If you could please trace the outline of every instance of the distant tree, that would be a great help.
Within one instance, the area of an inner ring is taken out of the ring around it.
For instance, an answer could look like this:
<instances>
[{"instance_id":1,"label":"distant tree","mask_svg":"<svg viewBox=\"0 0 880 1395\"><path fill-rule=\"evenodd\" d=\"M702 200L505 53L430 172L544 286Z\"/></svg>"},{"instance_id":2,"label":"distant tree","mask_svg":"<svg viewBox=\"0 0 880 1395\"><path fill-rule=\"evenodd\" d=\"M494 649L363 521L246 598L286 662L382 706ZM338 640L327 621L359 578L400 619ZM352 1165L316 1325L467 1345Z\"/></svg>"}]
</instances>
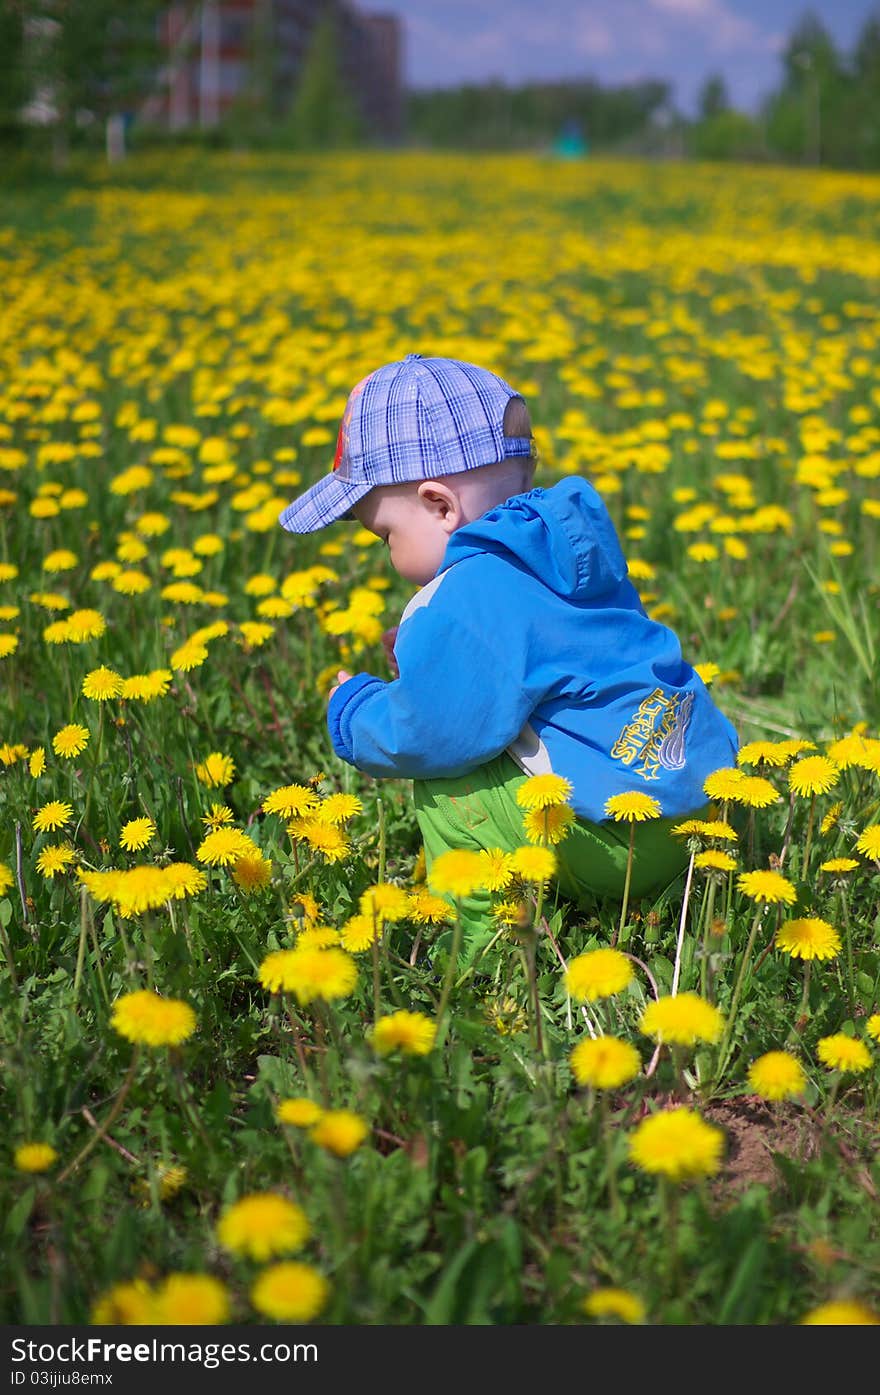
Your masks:
<instances>
[{"instance_id":1,"label":"distant tree","mask_svg":"<svg viewBox=\"0 0 880 1395\"><path fill-rule=\"evenodd\" d=\"M287 121L294 143L303 148L325 148L350 146L360 140L362 125L357 108L342 77L337 26L333 10L327 9L315 27L299 78Z\"/></svg>"},{"instance_id":2,"label":"distant tree","mask_svg":"<svg viewBox=\"0 0 880 1395\"><path fill-rule=\"evenodd\" d=\"M858 163L864 167L876 169L880 167L880 12L868 17L859 35L852 57L852 85L849 92L848 117L859 157Z\"/></svg>"},{"instance_id":3,"label":"distant tree","mask_svg":"<svg viewBox=\"0 0 880 1395\"><path fill-rule=\"evenodd\" d=\"M745 113L728 108L696 124L691 134L690 150L697 158L707 160L746 160L759 158L762 154L761 135L758 123Z\"/></svg>"},{"instance_id":4,"label":"distant tree","mask_svg":"<svg viewBox=\"0 0 880 1395\"><path fill-rule=\"evenodd\" d=\"M707 78L701 89L697 99L697 107L699 120L707 121L730 109L730 103L724 78L716 74Z\"/></svg>"},{"instance_id":5,"label":"distant tree","mask_svg":"<svg viewBox=\"0 0 880 1395\"><path fill-rule=\"evenodd\" d=\"M73 133L92 123L101 133L106 120L133 110L153 84L161 57L159 21L167 0L127 0L124 6L116 0L15 0L22 21L21 75L31 100L40 97L48 112L57 154L62 155Z\"/></svg>"},{"instance_id":6,"label":"distant tree","mask_svg":"<svg viewBox=\"0 0 880 1395\"><path fill-rule=\"evenodd\" d=\"M22 5L7 0L0 4L0 140L7 140L21 135L21 111L30 96L30 84L24 60L24 10Z\"/></svg>"},{"instance_id":7,"label":"distant tree","mask_svg":"<svg viewBox=\"0 0 880 1395\"><path fill-rule=\"evenodd\" d=\"M852 150L852 134L846 128L845 118L847 83L845 66L830 33L814 13L808 11L800 19L789 37L782 56L783 86L770 100L765 110L766 130L771 149L787 158L815 164L825 159L835 163L847 163Z\"/></svg>"},{"instance_id":8,"label":"distant tree","mask_svg":"<svg viewBox=\"0 0 880 1395\"><path fill-rule=\"evenodd\" d=\"M531 83L510 87L498 81L410 93L408 100L408 127L411 140L434 146L496 149L550 146L566 123L576 122L592 148L614 148L646 132L654 115L669 101L669 84L651 80L615 88L604 88L591 79L579 82Z\"/></svg>"}]
</instances>

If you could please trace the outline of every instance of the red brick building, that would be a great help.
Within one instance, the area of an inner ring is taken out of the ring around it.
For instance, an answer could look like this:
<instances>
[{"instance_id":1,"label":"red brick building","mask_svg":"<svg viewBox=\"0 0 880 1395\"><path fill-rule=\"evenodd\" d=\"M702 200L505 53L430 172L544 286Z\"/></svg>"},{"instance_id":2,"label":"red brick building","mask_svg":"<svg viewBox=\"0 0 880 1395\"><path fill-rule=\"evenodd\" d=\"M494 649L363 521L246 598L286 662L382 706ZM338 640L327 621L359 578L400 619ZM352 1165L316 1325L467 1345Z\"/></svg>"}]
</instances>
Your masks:
<instances>
[{"instance_id":1,"label":"red brick building","mask_svg":"<svg viewBox=\"0 0 880 1395\"><path fill-rule=\"evenodd\" d=\"M261 83L267 109L282 111L289 105L317 23L331 10L336 21L341 72L370 133L392 141L401 134L403 112L401 21L392 14L365 14L345 0L178 0L164 13L162 33L168 57L156 91L143 108L141 115L175 130L215 126L238 98Z\"/></svg>"}]
</instances>

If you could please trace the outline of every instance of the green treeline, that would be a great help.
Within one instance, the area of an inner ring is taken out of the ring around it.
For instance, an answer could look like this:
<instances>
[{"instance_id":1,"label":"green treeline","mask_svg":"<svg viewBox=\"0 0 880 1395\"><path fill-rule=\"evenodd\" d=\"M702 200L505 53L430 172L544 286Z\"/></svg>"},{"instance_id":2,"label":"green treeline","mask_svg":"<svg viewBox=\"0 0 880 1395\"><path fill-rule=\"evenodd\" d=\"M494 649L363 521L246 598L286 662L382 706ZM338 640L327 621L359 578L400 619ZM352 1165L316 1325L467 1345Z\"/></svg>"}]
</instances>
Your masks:
<instances>
[{"instance_id":1,"label":"green treeline","mask_svg":"<svg viewBox=\"0 0 880 1395\"><path fill-rule=\"evenodd\" d=\"M796 23L781 53L779 82L754 115L734 109L721 76L708 76L691 119L676 109L672 84L661 78L609 87L595 79L510 85L497 81L407 93L403 127L394 144L476 150L550 149L569 154L594 152L782 162L880 170L880 7L866 19L851 51L843 52L816 14L807 11ZM136 144L185 140L257 148L322 149L380 142L345 75L335 5L328 1L294 83L280 80L270 0L254 8L247 78L233 103L208 125L200 121L172 135L165 122L144 119L145 97L167 81L168 57L160 39L164 0L0 0L0 142L64 155L69 145L97 145L106 139L111 121L122 122ZM188 11L197 16L199 5L193 0Z\"/></svg>"}]
</instances>

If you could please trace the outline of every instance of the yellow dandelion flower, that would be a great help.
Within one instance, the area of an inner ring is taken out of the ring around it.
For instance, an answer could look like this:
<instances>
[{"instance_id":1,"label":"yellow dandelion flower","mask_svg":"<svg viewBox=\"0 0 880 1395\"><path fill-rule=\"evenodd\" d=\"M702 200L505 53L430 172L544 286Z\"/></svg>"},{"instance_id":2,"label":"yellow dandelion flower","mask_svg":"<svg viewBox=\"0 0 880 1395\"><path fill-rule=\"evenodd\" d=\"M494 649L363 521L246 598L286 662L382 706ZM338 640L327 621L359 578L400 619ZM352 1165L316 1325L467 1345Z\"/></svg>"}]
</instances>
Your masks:
<instances>
[{"instance_id":1,"label":"yellow dandelion flower","mask_svg":"<svg viewBox=\"0 0 880 1395\"><path fill-rule=\"evenodd\" d=\"M824 960L834 958L841 950L841 941L838 932L826 921L817 917L807 917L784 922L777 933L776 944L778 949L794 958Z\"/></svg>"},{"instance_id":2,"label":"yellow dandelion flower","mask_svg":"<svg viewBox=\"0 0 880 1395\"><path fill-rule=\"evenodd\" d=\"M449 903L441 898L433 895L425 887L420 887L415 891L410 893L407 919L422 925L440 924L447 923L451 917L451 909Z\"/></svg>"},{"instance_id":3,"label":"yellow dandelion flower","mask_svg":"<svg viewBox=\"0 0 880 1395\"><path fill-rule=\"evenodd\" d=\"M594 1039L585 1039L574 1048L570 1055L570 1062L573 1075L578 1083L601 1089L615 1089L633 1079L641 1070L641 1061L638 1051L629 1043L611 1036L600 1036Z\"/></svg>"},{"instance_id":4,"label":"yellow dandelion flower","mask_svg":"<svg viewBox=\"0 0 880 1395\"><path fill-rule=\"evenodd\" d=\"M433 860L428 873L428 881L431 888L435 893L444 893L455 898L466 898L476 891L485 888L487 872L486 865L478 853L467 850L454 849L441 854Z\"/></svg>"},{"instance_id":5,"label":"yellow dandelion flower","mask_svg":"<svg viewBox=\"0 0 880 1395\"><path fill-rule=\"evenodd\" d=\"M676 996L664 997L648 1004L643 1011L639 1025L642 1032L662 1042L691 1046L699 1042L715 1043L719 1038L723 1028L724 1018L718 1009L695 993L686 992Z\"/></svg>"},{"instance_id":6,"label":"yellow dandelion flower","mask_svg":"<svg viewBox=\"0 0 880 1395\"><path fill-rule=\"evenodd\" d=\"M145 816L128 821L122 828L120 834L120 846L129 851L137 851L146 847L156 834L157 830L155 823L151 818Z\"/></svg>"},{"instance_id":7,"label":"yellow dandelion flower","mask_svg":"<svg viewBox=\"0 0 880 1395\"><path fill-rule=\"evenodd\" d=\"M368 888L360 895L359 910L361 914L382 923L393 923L407 918L410 910L410 898L408 893L402 888L389 883L379 883Z\"/></svg>"},{"instance_id":8,"label":"yellow dandelion flower","mask_svg":"<svg viewBox=\"0 0 880 1395\"><path fill-rule=\"evenodd\" d=\"M166 899L183 899L189 895L196 895L207 887L207 877L202 871L189 863L175 861L167 865L164 869L165 890L167 894Z\"/></svg>"},{"instance_id":9,"label":"yellow dandelion flower","mask_svg":"<svg viewBox=\"0 0 880 1395\"><path fill-rule=\"evenodd\" d=\"M209 788L223 787L232 781L236 767L231 757L219 752L212 752L201 762L195 764L195 772L198 780Z\"/></svg>"},{"instance_id":10,"label":"yellow dandelion flower","mask_svg":"<svg viewBox=\"0 0 880 1395\"><path fill-rule=\"evenodd\" d=\"M363 811L362 801L353 795L342 793L335 793L324 799L315 812L315 817L321 821L335 825L342 824Z\"/></svg>"},{"instance_id":11,"label":"yellow dandelion flower","mask_svg":"<svg viewBox=\"0 0 880 1395\"><path fill-rule=\"evenodd\" d=\"M199 1326L222 1324L229 1321L231 1314L230 1301L227 1289L221 1281L207 1274L169 1274L158 1286L154 1293L154 1323L161 1325L176 1325Z\"/></svg>"},{"instance_id":12,"label":"yellow dandelion flower","mask_svg":"<svg viewBox=\"0 0 880 1395\"><path fill-rule=\"evenodd\" d=\"M349 918L341 928L340 937L340 946L349 953L359 953L371 948L381 935L382 924L371 915L358 914ZM449 909L446 905L447 914Z\"/></svg>"},{"instance_id":13,"label":"yellow dandelion flower","mask_svg":"<svg viewBox=\"0 0 880 1395\"><path fill-rule=\"evenodd\" d=\"M871 1068L872 1062L871 1053L862 1041L848 1036L843 1033L835 1033L820 1039L817 1046L817 1053L820 1061L830 1069L860 1073Z\"/></svg>"},{"instance_id":14,"label":"yellow dandelion flower","mask_svg":"<svg viewBox=\"0 0 880 1395\"><path fill-rule=\"evenodd\" d=\"M827 1302L809 1311L800 1321L800 1325L880 1325L880 1315L861 1302L850 1298Z\"/></svg>"},{"instance_id":15,"label":"yellow dandelion flower","mask_svg":"<svg viewBox=\"0 0 880 1395\"><path fill-rule=\"evenodd\" d=\"M639 822L659 817L661 813L660 803L652 797L637 791L630 791L611 796L604 805L604 814L617 822Z\"/></svg>"},{"instance_id":16,"label":"yellow dandelion flower","mask_svg":"<svg viewBox=\"0 0 880 1395\"><path fill-rule=\"evenodd\" d=\"M64 844L46 846L40 853L36 861L36 868L40 875L47 879L52 879L56 874L65 870L76 859L76 852L70 845ZM0 891L2 891L2 879L0 879Z\"/></svg>"},{"instance_id":17,"label":"yellow dandelion flower","mask_svg":"<svg viewBox=\"0 0 880 1395\"><path fill-rule=\"evenodd\" d=\"M784 766L789 757L787 752L777 743L760 740L744 744L737 753L737 765L754 765L763 763L769 766L778 767Z\"/></svg>"},{"instance_id":18,"label":"yellow dandelion flower","mask_svg":"<svg viewBox=\"0 0 880 1395\"><path fill-rule=\"evenodd\" d=\"M257 855L259 850L253 840L240 830L227 827L220 827L207 834L196 850L197 861L210 865L230 866L243 857Z\"/></svg>"},{"instance_id":19,"label":"yellow dandelion flower","mask_svg":"<svg viewBox=\"0 0 880 1395\"><path fill-rule=\"evenodd\" d=\"M782 874L774 870L757 870L740 874L737 880L738 888L750 899L766 904L792 904L796 899L797 894L796 889Z\"/></svg>"},{"instance_id":20,"label":"yellow dandelion flower","mask_svg":"<svg viewBox=\"0 0 880 1395\"><path fill-rule=\"evenodd\" d=\"M483 1009L485 1018L491 1027L501 1036L509 1036L521 1033L528 1029L528 1018L514 998L508 996L503 998L494 998L486 1001Z\"/></svg>"},{"instance_id":21,"label":"yellow dandelion flower","mask_svg":"<svg viewBox=\"0 0 880 1395\"><path fill-rule=\"evenodd\" d=\"M836 783L839 777L839 768L824 755L806 756L796 761L788 770L788 782L790 790L798 796L804 797L827 793Z\"/></svg>"},{"instance_id":22,"label":"yellow dandelion flower","mask_svg":"<svg viewBox=\"0 0 880 1395\"><path fill-rule=\"evenodd\" d=\"M730 854L722 850L714 849L708 849L696 855L694 861L695 868L711 871L713 870L722 872L735 870L738 864L736 859Z\"/></svg>"},{"instance_id":23,"label":"yellow dandelion flower","mask_svg":"<svg viewBox=\"0 0 880 1395\"><path fill-rule=\"evenodd\" d=\"M121 996L114 1004L110 1023L118 1033L131 1042L154 1046L177 1045L189 1038L196 1029L196 1015L189 1005L179 1000L163 998L149 990L138 990Z\"/></svg>"},{"instance_id":24,"label":"yellow dandelion flower","mask_svg":"<svg viewBox=\"0 0 880 1395\"><path fill-rule=\"evenodd\" d=\"M156 1321L153 1291L145 1281L141 1279L115 1285L98 1299L92 1308L90 1320L93 1325L149 1325Z\"/></svg>"},{"instance_id":25,"label":"yellow dandelion flower","mask_svg":"<svg viewBox=\"0 0 880 1395\"><path fill-rule=\"evenodd\" d=\"M736 781L727 798L732 802L751 808L764 808L780 801L781 795L768 779L758 776L741 775L740 779Z\"/></svg>"},{"instance_id":26,"label":"yellow dandelion flower","mask_svg":"<svg viewBox=\"0 0 880 1395\"><path fill-rule=\"evenodd\" d=\"M86 698L95 701L105 701L120 696L123 690L124 683L122 677L114 671L102 665L98 669L90 671L85 677L82 684L81 691Z\"/></svg>"},{"instance_id":27,"label":"yellow dandelion flower","mask_svg":"<svg viewBox=\"0 0 880 1395\"><path fill-rule=\"evenodd\" d=\"M268 814L275 813L289 819L305 815L315 810L320 802L314 790L302 785L293 784L276 789L262 801L263 811Z\"/></svg>"},{"instance_id":28,"label":"yellow dandelion flower","mask_svg":"<svg viewBox=\"0 0 880 1395\"><path fill-rule=\"evenodd\" d=\"M483 884L486 890L493 892L503 891L513 880L513 873L510 854L498 848L482 849L477 853L483 864L485 880Z\"/></svg>"},{"instance_id":29,"label":"yellow dandelion flower","mask_svg":"<svg viewBox=\"0 0 880 1395\"><path fill-rule=\"evenodd\" d=\"M325 1110L318 1103L307 1097L302 1096L287 1098L279 1102L275 1112L276 1119L281 1123L300 1128L310 1128L319 1120Z\"/></svg>"},{"instance_id":30,"label":"yellow dandelion flower","mask_svg":"<svg viewBox=\"0 0 880 1395\"><path fill-rule=\"evenodd\" d=\"M570 961L565 978L567 991L575 1000L595 1001L621 992L633 980L634 972L631 962L625 954L613 948L600 948L580 955Z\"/></svg>"},{"instance_id":31,"label":"yellow dandelion flower","mask_svg":"<svg viewBox=\"0 0 880 1395\"><path fill-rule=\"evenodd\" d=\"M847 874L857 869L860 865L856 859L845 857L838 857L826 861L820 864L819 870L840 876Z\"/></svg>"},{"instance_id":32,"label":"yellow dandelion flower","mask_svg":"<svg viewBox=\"0 0 880 1395\"><path fill-rule=\"evenodd\" d=\"M582 1300L582 1309L587 1316L598 1318L612 1317L629 1324L642 1324L645 1319L645 1307L641 1299L627 1290L609 1286L596 1289Z\"/></svg>"},{"instance_id":33,"label":"yellow dandelion flower","mask_svg":"<svg viewBox=\"0 0 880 1395\"><path fill-rule=\"evenodd\" d=\"M374 1050L382 1056L397 1050L409 1055L426 1055L432 1050L436 1033L436 1024L423 1013L400 1010L387 1016L378 1018L372 1032L371 1043Z\"/></svg>"},{"instance_id":34,"label":"yellow dandelion flower","mask_svg":"<svg viewBox=\"0 0 880 1395\"><path fill-rule=\"evenodd\" d=\"M628 1145L631 1159L642 1170L676 1181L714 1175L719 1169L725 1138L721 1130L707 1123L695 1112L685 1106L649 1116L639 1125L630 1137Z\"/></svg>"},{"instance_id":35,"label":"yellow dandelion flower","mask_svg":"<svg viewBox=\"0 0 880 1395\"><path fill-rule=\"evenodd\" d=\"M865 1024L866 1030L873 1039L880 1042L880 1014L873 1014L867 1020Z\"/></svg>"},{"instance_id":36,"label":"yellow dandelion flower","mask_svg":"<svg viewBox=\"0 0 880 1395\"><path fill-rule=\"evenodd\" d=\"M309 1132L309 1136L316 1144L340 1158L347 1157L361 1145L369 1133L369 1127L360 1115L345 1109L325 1111Z\"/></svg>"},{"instance_id":37,"label":"yellow dandelion flower","mask_svg":"<svg viewBox=\"0 0 880 1395\"><path fill-rule=\"evenodd\" d=\"M699 821L699 831L702 836L727 842L733 842L738 841L738 835L728 822L720 820Z\"/></svg>"},{"instance_id":38,"label":"yellow dandelion flower","mask_svg":"<svg viewBox=\"0 0 880 1395\"><path fill-rule=\"evenodd\" d=\"M710 799L716 799L723 802L729 801L733 796L734 791L745 777L742 771L735 767L722 768L711 773L703 783L703 790Z\"/></svg>"},{"instance_id":39,"label":"yellow dandelion flower","mask_svg":"<svg viewBox=\"0 0 880 1395\"><path fill-rule=\"evenodd\" d=\"M512 851L510 858L510 867L516 878L531 883L543 883L553 876L557 867L557 858L552 849L538 846L526 845Z\"/></svg>"},{"instance_id":40,"label":"yellow dandelion flower","mask_svg":"<svg viewBox=\"0 0 880 1395\"><path fill-rule=\"evenodd\" d=\"M52 1146L43 1142L30 1142L18 1146L15 1150L13 1157L14 1166L17 1170L28 1173L40 1173L49 1170L57 1160L58 1154Z\"/></svg>"},{"instance_id":41,"label":"yellow dandelion flower","mask_svg":"<svg viewBox=\"0 0 880 1395\"><path fill-rule=\"evenodd\" d=\"M313 1267L292 1260L271 1266L261 1273L252 1286L250 1296L254 1308L265 1317L281 1323L310 1323L326 1305L330 1290L327 1280Z\"/></svg>"},{"instance_id":42,"label":"yellow dandelion flower","mask_svg":"<svg viewBox=\"0 0 880 1395\"><path fill-rule=\"evenodd\" d=\"M338 862L344 860L351 852L351 844L341 827L323 820L316 816L295 819L286 825L286 830L292 838L305 841L311 850L320 853L327 862Z\"/></svg>"},{"instance_id":43,"label":"yellow dandelion flower","mask_svg":"<svg viewBox=\"0 0 880 1395\"><path fill-rule=\"evenodd\" d=\"M306 1215L300 1206L280 1195L269 1192L246 1195L230 1206L221 1217L217 1226L217 1239L222 1248L232 1253L261 1262L274 1256L296 1252L303 1247L310 1235L310 1227Z\"/></svg>"},{"instance_id":44,"label":"yellow dandelion flower","mask_svg":"<svg viewBox=\"0 0 880 1395\"><path fill-rule=\"evenodd\" d=\"M529 811L554 807L567 803L573 792L573 784L563 777L552 773L538 775L527 778L516 790L516 800L520 807Z\"/></svg>"},{"instance_id":45,"label":"yellow dandelion flower","mask_svg":"<svg viewBox=\"0 0 880 1395\"><path fill-rule=\"evenodd\" d=\"M856 842L855 850L875 860L880 860L880 825L870 825L863 830Z\"/></svg>"},{"instance_id":46,"label":"yellow dandelion flower","mask_svg":"<svg viewBox=\"0 0 880 1395\"><path fill-rule=\"evenodd\" d=\"M202 822L211 831L232 823L234 816L232 810L227 806L215 802L211 804L208 814L202 816Z\"/></svg>"},{"instance_id":47,"label":"yellow dandelion flower","mask_svg":"<svg viewBox=\"0 0 880 1395\"><path fill-rule=\"evenodd\" d=\"M259 970L259 982L271 992L292 992L302 1005L316 998L328 1000L349 996L357 981L357 965L350 955L341 948L332 947L327 949L296 949L275 951L264 958Z\"/></svg>"},{"instance_id":48,"label":"yellow dandelion flower","mask_svg":"<svg viewBox=\"0 0 880 1395\"><path fill-rule=\"evenodd\" d=\"M188 641L173 652L169 661L173 670L177 671L188 672L202 665L208 657L208 648L202 644L196 644Z\"/></svg>"},{"instance_id":49,"label":"yellow dandelion flower","mask_svg":"<svg viewBox=\"0 0 880 1395\"><path fill-rule=\"evenodd\" d=\"M329 926L310 925L300 931L297 937L296 944L297 948L321 949L333 946L341 945L341 936L339 931Z\"/></svg>"},{"instance_id":50,"label":"yellow dandelion flower","mask_svg":"<svg viewBox=\"0 0 880 1395\"><path fill-rule=\"evenodd\" d=\"M575 821L574 811L566 804L533 809L525 814L523 822L526 835L531 842L553 846L562 841L568 834Z\"/></svg>"},{"instance_id":51,"label":"yellow dandelion flower","mask_svg":"<svg viewBox=\"0 0 880 1395\"><path fill-rule=\"evenodd\" d=\"M30 776L35 779L40 777L45 772L46 765L45 749L41 746L36 748L30 755L28 763Z\"/></svg>"},{"instance_id":52,"label":"yellow dandelion flower","mask_svg":"<svg viewBox=\"0 0 880 1395\"><path fill-rule=\"evenodd\" d=\"M32 826L36 832L44 832L59 828L70 822L73 816L73 807L64 801L54 800L46 803L38 809L32 820Z\"/></svg>"},{"instance_id":53,"label":"yellow dandelion flower","mask_svg":"<svg viewBox=\"0 0 880 1395\"><path fill-rule=\"evenodd\" d=\"M806 1088L806 1075L800 1062L787 1051L779 1050L766 1053L755 1060L750 1066L747 1077L749 1085L754 1092L766 1100L774 1101L801 1096Z\"/></svg>"},{"instance_id":54,"label":"yellow dandelion flower","mask_svg":"<svg viewBox=\"0 0 880 1395\"><path fill-rule=\"evenodd\" d=\"M79 724L68 724L59 730L52 739L52 745L55 753L65 759L69 759L81 753L89 742L89 732L87 728Z\"/></svg>"},{"instance_id":55,"label":"yellow dandelion flower","mask_svg":"<svg viewBox=\"0 0 880 1395\"><path fill-rule=\"evenodd\" d=\"M272 868L272 861L264 856L260 850L256 852L246 854L234 861L232 875L235 883L243 890L247 892L264 889L271 882Z\"/></svg>"}]
</instances>

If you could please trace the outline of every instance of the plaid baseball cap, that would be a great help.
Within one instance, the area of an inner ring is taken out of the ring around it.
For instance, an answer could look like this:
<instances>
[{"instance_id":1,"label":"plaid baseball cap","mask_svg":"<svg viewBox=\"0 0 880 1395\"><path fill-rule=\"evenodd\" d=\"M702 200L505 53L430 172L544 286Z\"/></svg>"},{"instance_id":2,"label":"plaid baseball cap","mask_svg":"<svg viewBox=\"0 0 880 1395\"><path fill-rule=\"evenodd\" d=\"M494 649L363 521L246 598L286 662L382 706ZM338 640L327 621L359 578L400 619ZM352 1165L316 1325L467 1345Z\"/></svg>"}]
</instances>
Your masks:
<instances>
[{"instance_id":1,"label":"plaid baseball cap","mask_svg":"<svg viewBox=\"0 0 880 1395\"><path fill-rule=\"evenodd\" d=\"M513 456L529 456L532 442L529 436L505 436L502 428L508 401L521 396L496 374L471 364L447 358L426 358L411 352L402 360L382 366L360 381L350 393L339 429L332 471L290 504L280 515L280 524L290 532L305 533L316 531L350 514L351 508L375 486L424 480L477 468Z\"/></svg>"}]
</instances>

